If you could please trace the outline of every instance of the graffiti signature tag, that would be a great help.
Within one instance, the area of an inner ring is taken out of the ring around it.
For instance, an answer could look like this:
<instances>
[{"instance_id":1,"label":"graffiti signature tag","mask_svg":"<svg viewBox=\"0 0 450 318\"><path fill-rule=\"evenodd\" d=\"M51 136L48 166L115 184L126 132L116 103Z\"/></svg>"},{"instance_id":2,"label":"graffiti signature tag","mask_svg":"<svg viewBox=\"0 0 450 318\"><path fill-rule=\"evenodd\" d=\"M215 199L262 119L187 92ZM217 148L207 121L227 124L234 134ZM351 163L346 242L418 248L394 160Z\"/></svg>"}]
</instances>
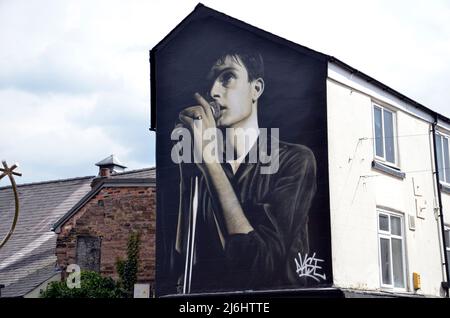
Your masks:
<instances>
[{"instance_id":1,"label":"graffiti signature tag","mask_svg":"<svg viewBox=\"0 0 450 318\"><path fill-rule=\"evenodd\" d=\"M319 282L321 279L326 280L326 274L321 274L316 271L323 268L316 263L320 262L324 262L324 260L315 257L316 253L315 253L309 258L307 253L303 259L302 256L299 252L298 255L298 259L294 258L296 266L296 272L299 277L307 276Z\"/></svg>"}]
</instances>

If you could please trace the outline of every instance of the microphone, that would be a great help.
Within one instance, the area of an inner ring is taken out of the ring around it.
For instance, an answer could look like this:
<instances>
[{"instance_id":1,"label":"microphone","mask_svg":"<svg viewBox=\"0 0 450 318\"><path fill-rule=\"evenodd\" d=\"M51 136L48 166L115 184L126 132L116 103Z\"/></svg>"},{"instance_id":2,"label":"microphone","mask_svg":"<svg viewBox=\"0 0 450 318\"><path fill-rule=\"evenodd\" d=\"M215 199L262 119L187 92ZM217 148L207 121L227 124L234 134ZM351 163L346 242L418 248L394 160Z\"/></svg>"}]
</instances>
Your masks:
<instances>
[{"instance_id":1,"label":"microphone","mask_svg":"<svg viewBox=\"0 0 450 318\"><path fill-rule=\"evenodd\" d=\"M210 101L209 104L211 108L213 116L216 122L220 117L221 116L220 105L215 101Z\"/></svg>"},{"instance_id":2,"label":"microphone","mask_svg":"<svg viewBox=\"0 0 450 318\"><path fill-rule=\"evenodd\" d=\"M178 120L175 126L171 133L171 139L173 135L176 139L172 139L173 144L174 143L173 147L176 147L175 152L178 156L182 156L183 152L182 147L180 142L183 140L183 131L186 127ZM220 104L214 100L209 103L213 117L216 122L220 118L221 114ZM181 179L183 175L187 176L189 175L194 176L199 175L199 171L196 169L189 169L183 172L182 166L180 161L179 163L180 177Z\"/></svg>"},{"instance_id":3,"label":"microphone","mask_svg":"<svg viewBox=\"0 0 450 318\"><path fill-rule=\"evenodd\" d=\"M209 102L209 103L212 113L214 120L217 121L220 117L221 115L220 104L215 101L214 101ZM179 132L178 128L182 128L185 126L180 122L178 121L176 124L175 129L174 127L173 131L177 131Z\"/></svg>"}]
</instances>

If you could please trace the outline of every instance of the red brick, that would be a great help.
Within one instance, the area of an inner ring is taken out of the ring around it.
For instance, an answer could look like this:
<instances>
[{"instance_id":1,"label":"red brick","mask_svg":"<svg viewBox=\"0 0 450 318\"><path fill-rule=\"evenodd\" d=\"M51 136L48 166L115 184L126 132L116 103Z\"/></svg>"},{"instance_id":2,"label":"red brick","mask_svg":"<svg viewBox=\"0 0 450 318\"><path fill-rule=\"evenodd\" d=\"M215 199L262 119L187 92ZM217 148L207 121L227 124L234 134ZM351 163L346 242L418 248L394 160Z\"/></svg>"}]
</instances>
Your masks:
<instances>
[{"instance_id":1,"label":"red brick","mask_svg":"<svg viewBox=\"0 0 450 318\"><path fill-rule=\"evenodd\" d=\"M57 240L57 258L59 266L64 269L68 265L75 262L76 246L76 237L80 235L88 235L102 237L100 264L100 271L102 275L118 279L116 268L117 258L126 259L127 242L130 234L135 231L140 232L140 247L139 260L138 281L153 281L155 272L155 220L156 204L155 189L140 187L124 187L122 188L104 188L65 223ZM99 206L97 202L102 199L105 206Z\"/></svg>"}]
</instances>

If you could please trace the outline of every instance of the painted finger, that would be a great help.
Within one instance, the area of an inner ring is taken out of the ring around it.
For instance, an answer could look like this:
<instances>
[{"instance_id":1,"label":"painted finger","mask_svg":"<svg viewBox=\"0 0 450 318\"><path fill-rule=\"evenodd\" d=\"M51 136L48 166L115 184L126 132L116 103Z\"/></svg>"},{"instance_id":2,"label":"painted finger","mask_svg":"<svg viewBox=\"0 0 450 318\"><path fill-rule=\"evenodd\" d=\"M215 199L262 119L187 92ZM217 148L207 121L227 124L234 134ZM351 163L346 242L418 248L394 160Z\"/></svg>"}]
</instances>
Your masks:
<instances>
[{"instance_id":1,"label":"painted finger","mask_svg":"<svg viewBox=\"0 0 450 318\"><path fill-rule=\"evenodd\" d=\"M205 114L203 107L199 106L193 106L185 109L181 112L179 113L184 115L190 117L194 119L200 119L204 118Z\"/></svg>"},{"instance_id":2,"label":"painted finger","mask_svg":"<svg viewBox=\"0 0 450 318\"><path fill-rule=\"evenodd\" d=\"M209 118L213 119L214 117L212 113L211 107L209 103L198 93L194 93L196 94L194 95L197 101L202 107L203 110L205 114Z\"/></svg>"},{"instance_id":3,"label":"painted finger","mask_svg":"<svg viewBox=\"0 0 450 318\"><path fill-rule=\"evenodd\" d=\"M187 116L181 113L180 112L179 117L180 121L184 124L188 125L190 128L192 125L194 120L193 119L191 116Z\"/></svg>"}]
</instances>

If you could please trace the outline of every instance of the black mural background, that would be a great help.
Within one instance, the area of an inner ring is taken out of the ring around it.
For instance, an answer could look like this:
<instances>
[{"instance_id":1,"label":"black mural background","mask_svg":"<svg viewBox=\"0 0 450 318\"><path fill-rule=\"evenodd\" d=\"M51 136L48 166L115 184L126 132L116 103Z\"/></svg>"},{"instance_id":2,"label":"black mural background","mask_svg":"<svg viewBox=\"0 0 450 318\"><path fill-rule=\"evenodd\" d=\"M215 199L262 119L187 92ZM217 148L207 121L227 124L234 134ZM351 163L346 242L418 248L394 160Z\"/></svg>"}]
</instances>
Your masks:
<instances>
[{"instance_id":1,"label":"black mural background","mask_svg":"<svg viewBox=\"0 0 450 318\"><path fill-rule=\"evenodd\" d=\"M319 286L330 286L332 281L328 171L326 93L327 60L320 54L267 33L205 8L201 8L196 10L175 29L171 34L152 50L151 80L152 90L152 120L156 127L157 145L156 153L157 171L157 202L156 281L157 295L171 294L176 293L175 279L170 273L171 262L170 253L174 243L178 212L179 172L178 166L172 162L170 154L173 143L169 138L179 111L185 107L196 104L193 96L195 92L204 92L207 88L204 76L224 47L250 46L263 54L265 69L265 90L259 102L258 116L260 127L276 127L280 129L280 140L305 145L313 151L317 162L317 191L310 210L309 231L310 252L317 252L317 257L324 260L321 272L326 274L326 280L320 282ZM293 286L269 286L268 289L293 288Z\"/></svg>"}]
</instances>

